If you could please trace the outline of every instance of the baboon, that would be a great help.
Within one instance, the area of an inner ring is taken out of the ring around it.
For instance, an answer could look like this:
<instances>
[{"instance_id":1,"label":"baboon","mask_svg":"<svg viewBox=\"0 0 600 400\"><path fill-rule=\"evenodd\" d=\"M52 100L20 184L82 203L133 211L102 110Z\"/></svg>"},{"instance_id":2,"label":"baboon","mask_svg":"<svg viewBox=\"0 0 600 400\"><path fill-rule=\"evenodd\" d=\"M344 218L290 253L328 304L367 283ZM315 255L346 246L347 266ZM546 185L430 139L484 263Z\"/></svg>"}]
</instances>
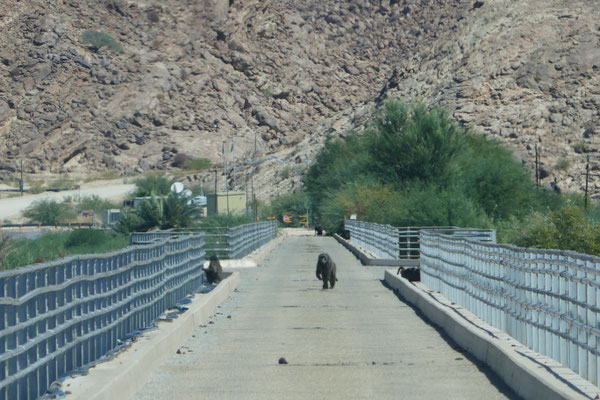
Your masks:
<instances>
[{"instance_id":1,"label":"baboon","mask_svg":"<svg viewBox=\"0 0 600 400\"><path fill-rule=\"evenodd\" d=\"M397 275L399 274L404 278L411 282L418 281L420 281L420 270L419 268L411 267L399 267L398 272L397 270Z\"/></svg>"},{"instance_id":2,"label":"baboon","mask_svg":"<svg viewBox=\"0 0 600 400\"><path fill-rule=\"evenodd\" d=\"M323 234L323 230L321 226L315 226L315 235L320 236Z\"/></svg>"},{"instance_id":3,"label":"baboon","mask_svg":"<svg viewBox=\"0 0 600 400\"><path fill-rule=\"evenodd\" d=\"M345 229L345 230L342 231L341 237L346 240L350 240L350 231Z\"/></svg>"},{"instance_id":4,"label":"baboon","mask_svg":"<svg viewBox=\"0 0 600 400\"><path fill-rule=\"evenodd\" d=\"M334 287L336 280L337 282L336 273L336 266L335 264L327 253L321 253L318 258L316 269L316 276L318 279L323 281L323 289L328 289L328 281L331 289L335 288Z\"/></svg>"},{"instance_id":5,"label":"baboon","mask_svg":"<svg viewBox=\"0 0 600 400\"><path fill-rule=\"evenodd\" d=\"M215 254L210 257L210 262L208 267L205 271L208 283L212 284L214 283L218 283L222 280L223 276L223 271L218 258Z\"/></svg>"}]
</instances>

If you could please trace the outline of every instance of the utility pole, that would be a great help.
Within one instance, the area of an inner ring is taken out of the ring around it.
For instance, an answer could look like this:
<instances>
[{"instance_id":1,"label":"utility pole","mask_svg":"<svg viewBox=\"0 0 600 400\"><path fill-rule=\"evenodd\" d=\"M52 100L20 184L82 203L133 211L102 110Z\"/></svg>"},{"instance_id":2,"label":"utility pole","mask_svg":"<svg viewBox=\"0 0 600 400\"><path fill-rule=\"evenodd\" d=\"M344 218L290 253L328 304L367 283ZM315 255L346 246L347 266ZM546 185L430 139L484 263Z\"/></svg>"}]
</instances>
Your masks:
<instances>
[{"instance_id":1,"label":"utility pole","mask_svg":"<svg viewBox=\"0 0 600 400\"><path fill-rule=\"evenodd\" d=\"M254 186L254 182L253 178L256 159L257 145L257 139L256 130L254 130L254 148L252 165L251 176L251 194L252 198L253 216L254 221L258 220L257 219L256 201L255 196Z\"/></svg>"},{"instance_id":2,"label":"utility pole","mask_svg":"<svg viewBox=\"0 0 600 400\"><path fill-rule=\"evenodd\" d=\"M20 163L20 174L19 187L20 195L23 196L24 185L23 178L23 159L21 156Z\"/></svg>"},{"instance_id":3,"label":"utility pole","mask_svg":"<svg viewBox=\"0 0 600 400\"><path fill-rule=\"evenodd\" d=\"M540 180L539 161L539 149L536 143L535 148L535 173L536 185L538 189L540 185Z\"/></svg>"},{"instance_id":4,"label":"utility pole","mask_svg":"<svg viewBox=\"0 0 600 400\"><path fill-rule=\"evenodd\" d=\"M586 169L586 175L585 190L584 205L584 209L587 210L588 198L588 193L589 173L589 156L587 156Z\"/></svg>"}]
</instances>

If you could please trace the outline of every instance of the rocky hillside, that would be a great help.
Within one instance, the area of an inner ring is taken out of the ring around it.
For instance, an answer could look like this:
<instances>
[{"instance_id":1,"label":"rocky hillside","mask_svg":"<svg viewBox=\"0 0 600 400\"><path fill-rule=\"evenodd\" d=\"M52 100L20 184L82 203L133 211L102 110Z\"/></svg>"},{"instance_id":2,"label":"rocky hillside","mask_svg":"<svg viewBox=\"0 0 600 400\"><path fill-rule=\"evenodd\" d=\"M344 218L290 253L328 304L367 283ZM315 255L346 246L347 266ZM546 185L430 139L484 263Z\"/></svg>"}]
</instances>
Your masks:
<instances>
[{"instance_id":1,"label":"rocky hillside","mask_svg":"<svg viewBox=\"0 0 600 400\"><path fill-rule=\"evenodd\" d=\"M122 175L160 169L171 169L176 154L207 158L221 167L225 155L230 183L241 189L252 158L259 161L255 183L259 197L266 198L299 187L301 172L307 167L327 135L343 135L353 127L360 126L386 95L441 103L467 126L509 144L531 169L536 145L541 149L543 183L559 188L580 189L585 155L591 155L594 168L600 166L596 159L600 96L600 12L594 1L522 0L467 1L447 0L357 0L343 1L163 0L129 1L123 0L18 0L0 3L0 179L10 180L22 157L26 173L83 174L113 170ZM189 179L212 184L214 173L189 175ZM591 187L600 192L600 180Z\"/></svg>"}]
</instances>

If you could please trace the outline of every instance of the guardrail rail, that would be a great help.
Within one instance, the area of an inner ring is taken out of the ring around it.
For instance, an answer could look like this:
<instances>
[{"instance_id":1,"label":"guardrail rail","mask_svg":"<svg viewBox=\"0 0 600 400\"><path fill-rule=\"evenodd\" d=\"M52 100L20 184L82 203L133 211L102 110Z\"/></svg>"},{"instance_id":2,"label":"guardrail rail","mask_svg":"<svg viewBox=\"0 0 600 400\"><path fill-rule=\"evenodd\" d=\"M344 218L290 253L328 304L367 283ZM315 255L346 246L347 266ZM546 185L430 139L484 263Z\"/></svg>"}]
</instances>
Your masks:
<instances>
[{"instance_id":1,"label":"guardrail rail","mask_svg":"<svg viewBox=\"0 0 600 400\"><path fill-rule=\"evenodd\" d=\"M76 256L53 262L0 272L0 399L7 400L34 399L43 394L52 382L67 373L101 358L134 332L147 327L166 310L176 306L177 302L199 289L204 279L202 267L205 258L203 235L199 234L159 241L143 246L134 246L109 254Z\"/></svg>"},{"instance_id":2,"label":"guardrail rail","mask_svg":"<svg viewBox=\"0 0 600 400\"><path fill-rule=\"evenodd\" d=\"M445 235L423 229L420 242L421 254L420 260L421 281L432 290L438 291L451 301L466 308L491 325L504 331L534 351L554 359L596 385L600 382L600 258L567 251L526 249L507 245L498 245Z\"/></svg>"},{"instance_id":3,"label":"guardrail rail","mask_svg":"<svg viewBox=\"0 0 600 400\"><path fill-rule=\"evenodd\" d=\"M418 259L420 254L419 250L420 238L420 231L425 230L434 231L456 237L462 237L490 243L496 243L496 231L487 229L466 228L452 227L395 227L388 225L356 220L345 220L345 227L350 233L351 242L355 243L362 248L383 259L403 260Z\"/></svg>"},{"instance_id":4,"label":"guardrail rail","mask_svg":"<svg viewBox=\"0 0 600 400\"><path fill-rule=\"evenodd\" d=\"M191 228L173 229L169 230L140 233L131 233L130 238L130 244L143 243L150 243L155 240L173 236L180 236L198 232L203 232L205 243L205 250L208 255L216 254L219 258L228 259L242 258L276 237L277 231L277 226L275 221L267 221L265 222L257 222L229 228L219 227Z\"/></svg>"}]
</instances>

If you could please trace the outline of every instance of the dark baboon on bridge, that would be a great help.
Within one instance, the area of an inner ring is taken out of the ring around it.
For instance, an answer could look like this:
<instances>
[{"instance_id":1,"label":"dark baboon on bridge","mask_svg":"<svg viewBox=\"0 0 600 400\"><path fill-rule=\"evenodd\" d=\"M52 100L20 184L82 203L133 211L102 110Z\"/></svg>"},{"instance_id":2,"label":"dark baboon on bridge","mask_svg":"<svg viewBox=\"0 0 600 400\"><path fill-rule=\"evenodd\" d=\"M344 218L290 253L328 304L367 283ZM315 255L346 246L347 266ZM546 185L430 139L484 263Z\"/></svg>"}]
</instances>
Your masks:
<instances>
[{"instance_id":1,"label":"dark baboon on bridge","mask_svg":"<svg viewBox=\"0 0 600 400\"><path fill-rule=\"evenodd\" d=\"M337 281L336 274L336 266L327 253L321 253L318 258L316 269L316 276L318 279L323 281L323 289L328 289L328 281L330 285L330 288L334 288L335 282Z\"/></svg>"},{"instance_id":2,"label":"dark baboon on bridge","mask_svg":"<svg viewBox=\"0 0 600 400\"><path fill-rule=\"evenodd\" d=\"M208 283L212 284L214 283L218 283L222 280L223 276L223 272L222 267L217 256L213 254L210 258L210 262L208 268L204 270L207 278Z\"/></svg>"}]
</instances>

